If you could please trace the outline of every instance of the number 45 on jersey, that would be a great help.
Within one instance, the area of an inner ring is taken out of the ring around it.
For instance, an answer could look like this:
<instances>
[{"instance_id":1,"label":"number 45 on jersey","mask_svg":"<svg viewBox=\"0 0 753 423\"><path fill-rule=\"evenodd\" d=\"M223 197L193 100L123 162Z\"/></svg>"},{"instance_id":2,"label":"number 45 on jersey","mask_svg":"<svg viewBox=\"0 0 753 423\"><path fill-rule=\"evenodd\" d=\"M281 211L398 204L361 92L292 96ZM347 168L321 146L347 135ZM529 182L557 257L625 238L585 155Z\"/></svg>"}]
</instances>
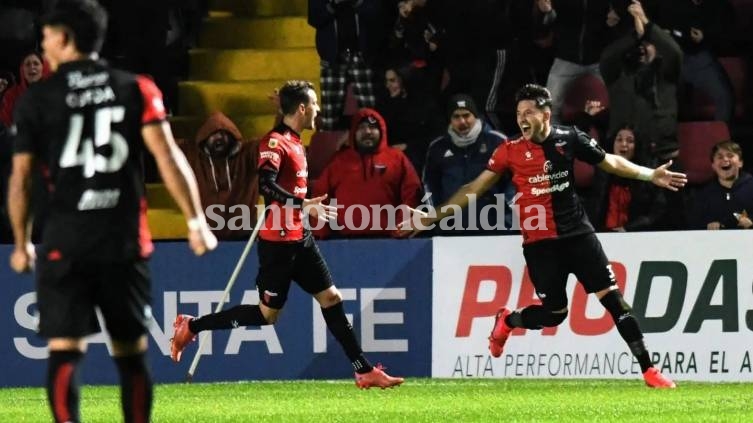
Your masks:
<instances>
[{"instance_id":1,"label":"number 45 on jersey","mask_svg":"<svg viewBox=\"0 0 753 423\"><path fill-rule=\"evenodd\" d=\"M59 162L60 168L67 168L82 166L84 178L91 178L97 173L114 173L121 169L128 157L129 151L127 142L121 134L111 129L112 123L122 122L125 116L125 109L122 105L97 109L95 113L94 130L94 139L89 137L82 139L84 124L84 116L81 112L73 114L70 119L69 132ZM111 155L107 157L94 151L96 147L111 145Z\"/></svg>"}]
</instances>

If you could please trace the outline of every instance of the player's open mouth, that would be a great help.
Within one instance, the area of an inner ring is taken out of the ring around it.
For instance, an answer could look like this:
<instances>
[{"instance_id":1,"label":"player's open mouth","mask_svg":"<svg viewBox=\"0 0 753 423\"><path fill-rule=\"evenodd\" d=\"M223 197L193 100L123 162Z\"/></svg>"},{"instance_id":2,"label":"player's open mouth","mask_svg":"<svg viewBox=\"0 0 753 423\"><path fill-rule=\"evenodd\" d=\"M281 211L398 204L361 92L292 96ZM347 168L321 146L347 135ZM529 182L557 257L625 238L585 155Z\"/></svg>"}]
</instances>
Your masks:
<instances>
[{"instance_id":1,"label":"player's open mouth","mask_svg":"<svg viewBox=\"0 0 753 423\"><path fill-rule=\"evenodd\" d=\"M721 166L721 168L723 171L727 171L731 169L732 168L731 164L727 164L729 165L725 165Z\"/></svg>"}]
</instances>

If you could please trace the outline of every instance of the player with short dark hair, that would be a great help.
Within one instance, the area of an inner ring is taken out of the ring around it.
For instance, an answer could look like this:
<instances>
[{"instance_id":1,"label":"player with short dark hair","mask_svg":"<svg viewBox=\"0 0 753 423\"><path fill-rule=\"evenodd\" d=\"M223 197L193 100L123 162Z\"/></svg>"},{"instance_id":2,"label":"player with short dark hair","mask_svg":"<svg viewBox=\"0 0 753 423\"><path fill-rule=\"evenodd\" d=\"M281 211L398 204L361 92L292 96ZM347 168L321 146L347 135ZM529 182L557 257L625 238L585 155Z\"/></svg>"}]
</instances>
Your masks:
<instances>
[{"instance_id":1,"label":"player with short dark hair","mask_svg":"<svg viewBox=\"0 0 753 423\"><path fill-rule=\"evenodd\" d=\"M313 83L308 81L296 80L292 80L283 85L278 91L280 108L283 115L287 115L294 114L296 109L300 104L309 102L309 91L314 89Z\"/></svg>"},{"instance_id":2,"label":"player with short dark hair","mask_svg":"<svg viewBox=\"0 0 753 423\"><path fill-rule=\"evenodd\" d=\"M46 170L50 195L48 218L42 238L36 272L40 335L48 339L49 352L47 386L48 400L56 422L80 422L79 363L86 349L84 337L101 331L94 309L100 310L112 342L112 354L120 375L122 411L126 422L149 422L152 402L152 381L146 361L147 329L152 320L149 270L146 262L153 249L146 221L146 206L141 155L146 148L154 155L164 181L188 221L190 247L198 256L214 248L217 241L208 229L198 196L194 176L172 137L159 90L149 79L113 69L95 60L106 30L107 13L93 0L60 0L43 22L43 46L46 58L55 72L50 78L29 88L16 109L13 166L9 192L10 214L15 240L10 266L17 272L30 271L35 255L29 240L29 198L31 169L38 164Z\"/></svg>"},{"instance_id":3,"label":"player with short dark hair","mask_svg":"<svg viewBox=\"0 0 753 423\"><path fill-rule=\"evenodd\" d=\"M279 89L279 98L283 116L282 121L261 140L259 146L259 175L260 191L264 197L267 208L258 243L259 270L256 281L260 304L256 305L242 304L226 310L196 318L182 313L176 317L171 347L171 357L178 363L186 346L195 339L197 333L204 330L231 329L240 326L257 326L274 324L287 299L291 282L296 281L299 286L317 300L328 329L345 351L355 370L356 385L361 388L379 387L386 388L402 384L404 378L388 376L380 366L372 366L365 357L344 311L341 293L335 286L325 261L310 231L303 223L305 209L313 218L335 220L338 212L335 207L322 204L327 195L306 199L308 173L305 152L299 136L303 129L314 129L319 106L312 83L305 81L289 81Z\"/></svg>"},{"instance_id":4,"label":"player with short dark hair","mask_svg":"<svg viewBox=\"0 0 753 423\"><path fill-rule=\"evenodd\" d=\"M512 311L503 307L498 311L489 340L489 350L494 357L499 357L512 330L517 327L535 330L560 325L568 315L568 300L565 289L568 275L574 272L588 293L594 293L613 318L618 331L640 364L646 384L651 387L672 388L676 385L653 366L637 320L617 287L614 274L575 191L573 168L575 158L597 165L606 172L627 178L649 181L658 186L675 191L686 184L686 175L666 170L671 162L654 169L638 166L619 156L606 153L594 139L576 128L551 124L551 96L546 88L529 83L517 92L517 121L523 136L500 145L489 160L487 167L475 180L465 185L449 198L446 204L466 207L470 195L480 195L494 185L504 173L509 172L520 196L518 202L523 238L523 251L531 279L541 303ZM454 208L441 206L436 215L422 218L419 225L429 226L451 214ZM400 224L405 235L422 229L414 229L411 220ZM531 222L543 223L530 228Z\"/></svg>"}]
</instances>

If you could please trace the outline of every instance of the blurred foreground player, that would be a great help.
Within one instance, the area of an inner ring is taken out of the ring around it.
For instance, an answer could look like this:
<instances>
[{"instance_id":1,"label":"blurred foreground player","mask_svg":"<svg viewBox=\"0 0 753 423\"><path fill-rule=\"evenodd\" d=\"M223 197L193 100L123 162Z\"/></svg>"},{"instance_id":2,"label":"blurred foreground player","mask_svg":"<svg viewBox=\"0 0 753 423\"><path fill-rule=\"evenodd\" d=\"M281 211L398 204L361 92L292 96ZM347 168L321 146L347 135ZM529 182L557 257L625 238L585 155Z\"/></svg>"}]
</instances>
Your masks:
<instances>
[{"instance_id":1,"label":"blurred foreground player","mask_svg":"<svg viewBox=\"0 0 753 423\"><path fill-rule=\"evenodd\" d=\"M214 248L217 241L208 229L199 201L194 176L173 140L165 115L160 92L149 79L112 69L95 60L106 30L107 13L93 0L60 0L44 21L42 44L48 61L55 72L50 78L31 87L20 100L15 112L16 132L9 201L15 244L10 266L17 272L27 272L33 267L35 255L28 239L30 176L33 165L39 165L46 169L50 191L50 207L36 270L36 284L40 335L48 339L49 352L47 386L48 399L55 422L80 422L79 363L86 349L84 337L101 331L94 308L100 309L112 343L112 353L120 375L122 411L126 422L146 422L150 420L152 400L152 382L145 356L147 345L147 326L151 321L151 285L146 261L153 249L146 221L146 205L140 155L146 148L154 155L163 179L188 221L190 247L198 256Z\"/></svg>"}]
</instances>

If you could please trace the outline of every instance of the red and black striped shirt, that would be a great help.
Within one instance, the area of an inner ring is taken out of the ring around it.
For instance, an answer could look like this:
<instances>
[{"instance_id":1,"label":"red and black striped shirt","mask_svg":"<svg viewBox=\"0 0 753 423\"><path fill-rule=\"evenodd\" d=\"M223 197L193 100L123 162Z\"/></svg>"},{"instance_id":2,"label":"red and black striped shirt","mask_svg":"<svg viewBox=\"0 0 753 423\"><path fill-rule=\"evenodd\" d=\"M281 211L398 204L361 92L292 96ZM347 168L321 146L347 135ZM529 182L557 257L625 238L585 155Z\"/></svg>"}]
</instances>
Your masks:
<instances>
[{"instance_id":1,"label":"red and black striped shirt","mask_svg":"<svg viewBox=\"0 0 753 423\"><path fill-rule=\"evenodd\" d=\"M593 232L594 230L576 193L573 171L575 158L595 165L604 160L606 154L595 139L573 127L552 125L550 135L540 144L522 137L502 144L496 149L487 165L487 169L496 173L503 173L509 170L512 174L512 179L520 196L517 202L524 244Z\"/></svg>"},{"instance_id":2,"label":"red and black striped shirt","mask_svg":"<svg viewBox=\"0 0 753 423\"><path fill-rule=\"evenodd\" d=\"M276 184L283 190L299 200L306 198L308 171L305 150L298 133L286 125L281 123L261 139L259 146L259 169L268 168L276 172L277 176ZM266 209L265 222L259 233L260 238L267 241L301 241L308 233L304 225L302 207L293 205L293 201L283 203L279 200L265 196Z\"/></svg>"}]
</instances>

